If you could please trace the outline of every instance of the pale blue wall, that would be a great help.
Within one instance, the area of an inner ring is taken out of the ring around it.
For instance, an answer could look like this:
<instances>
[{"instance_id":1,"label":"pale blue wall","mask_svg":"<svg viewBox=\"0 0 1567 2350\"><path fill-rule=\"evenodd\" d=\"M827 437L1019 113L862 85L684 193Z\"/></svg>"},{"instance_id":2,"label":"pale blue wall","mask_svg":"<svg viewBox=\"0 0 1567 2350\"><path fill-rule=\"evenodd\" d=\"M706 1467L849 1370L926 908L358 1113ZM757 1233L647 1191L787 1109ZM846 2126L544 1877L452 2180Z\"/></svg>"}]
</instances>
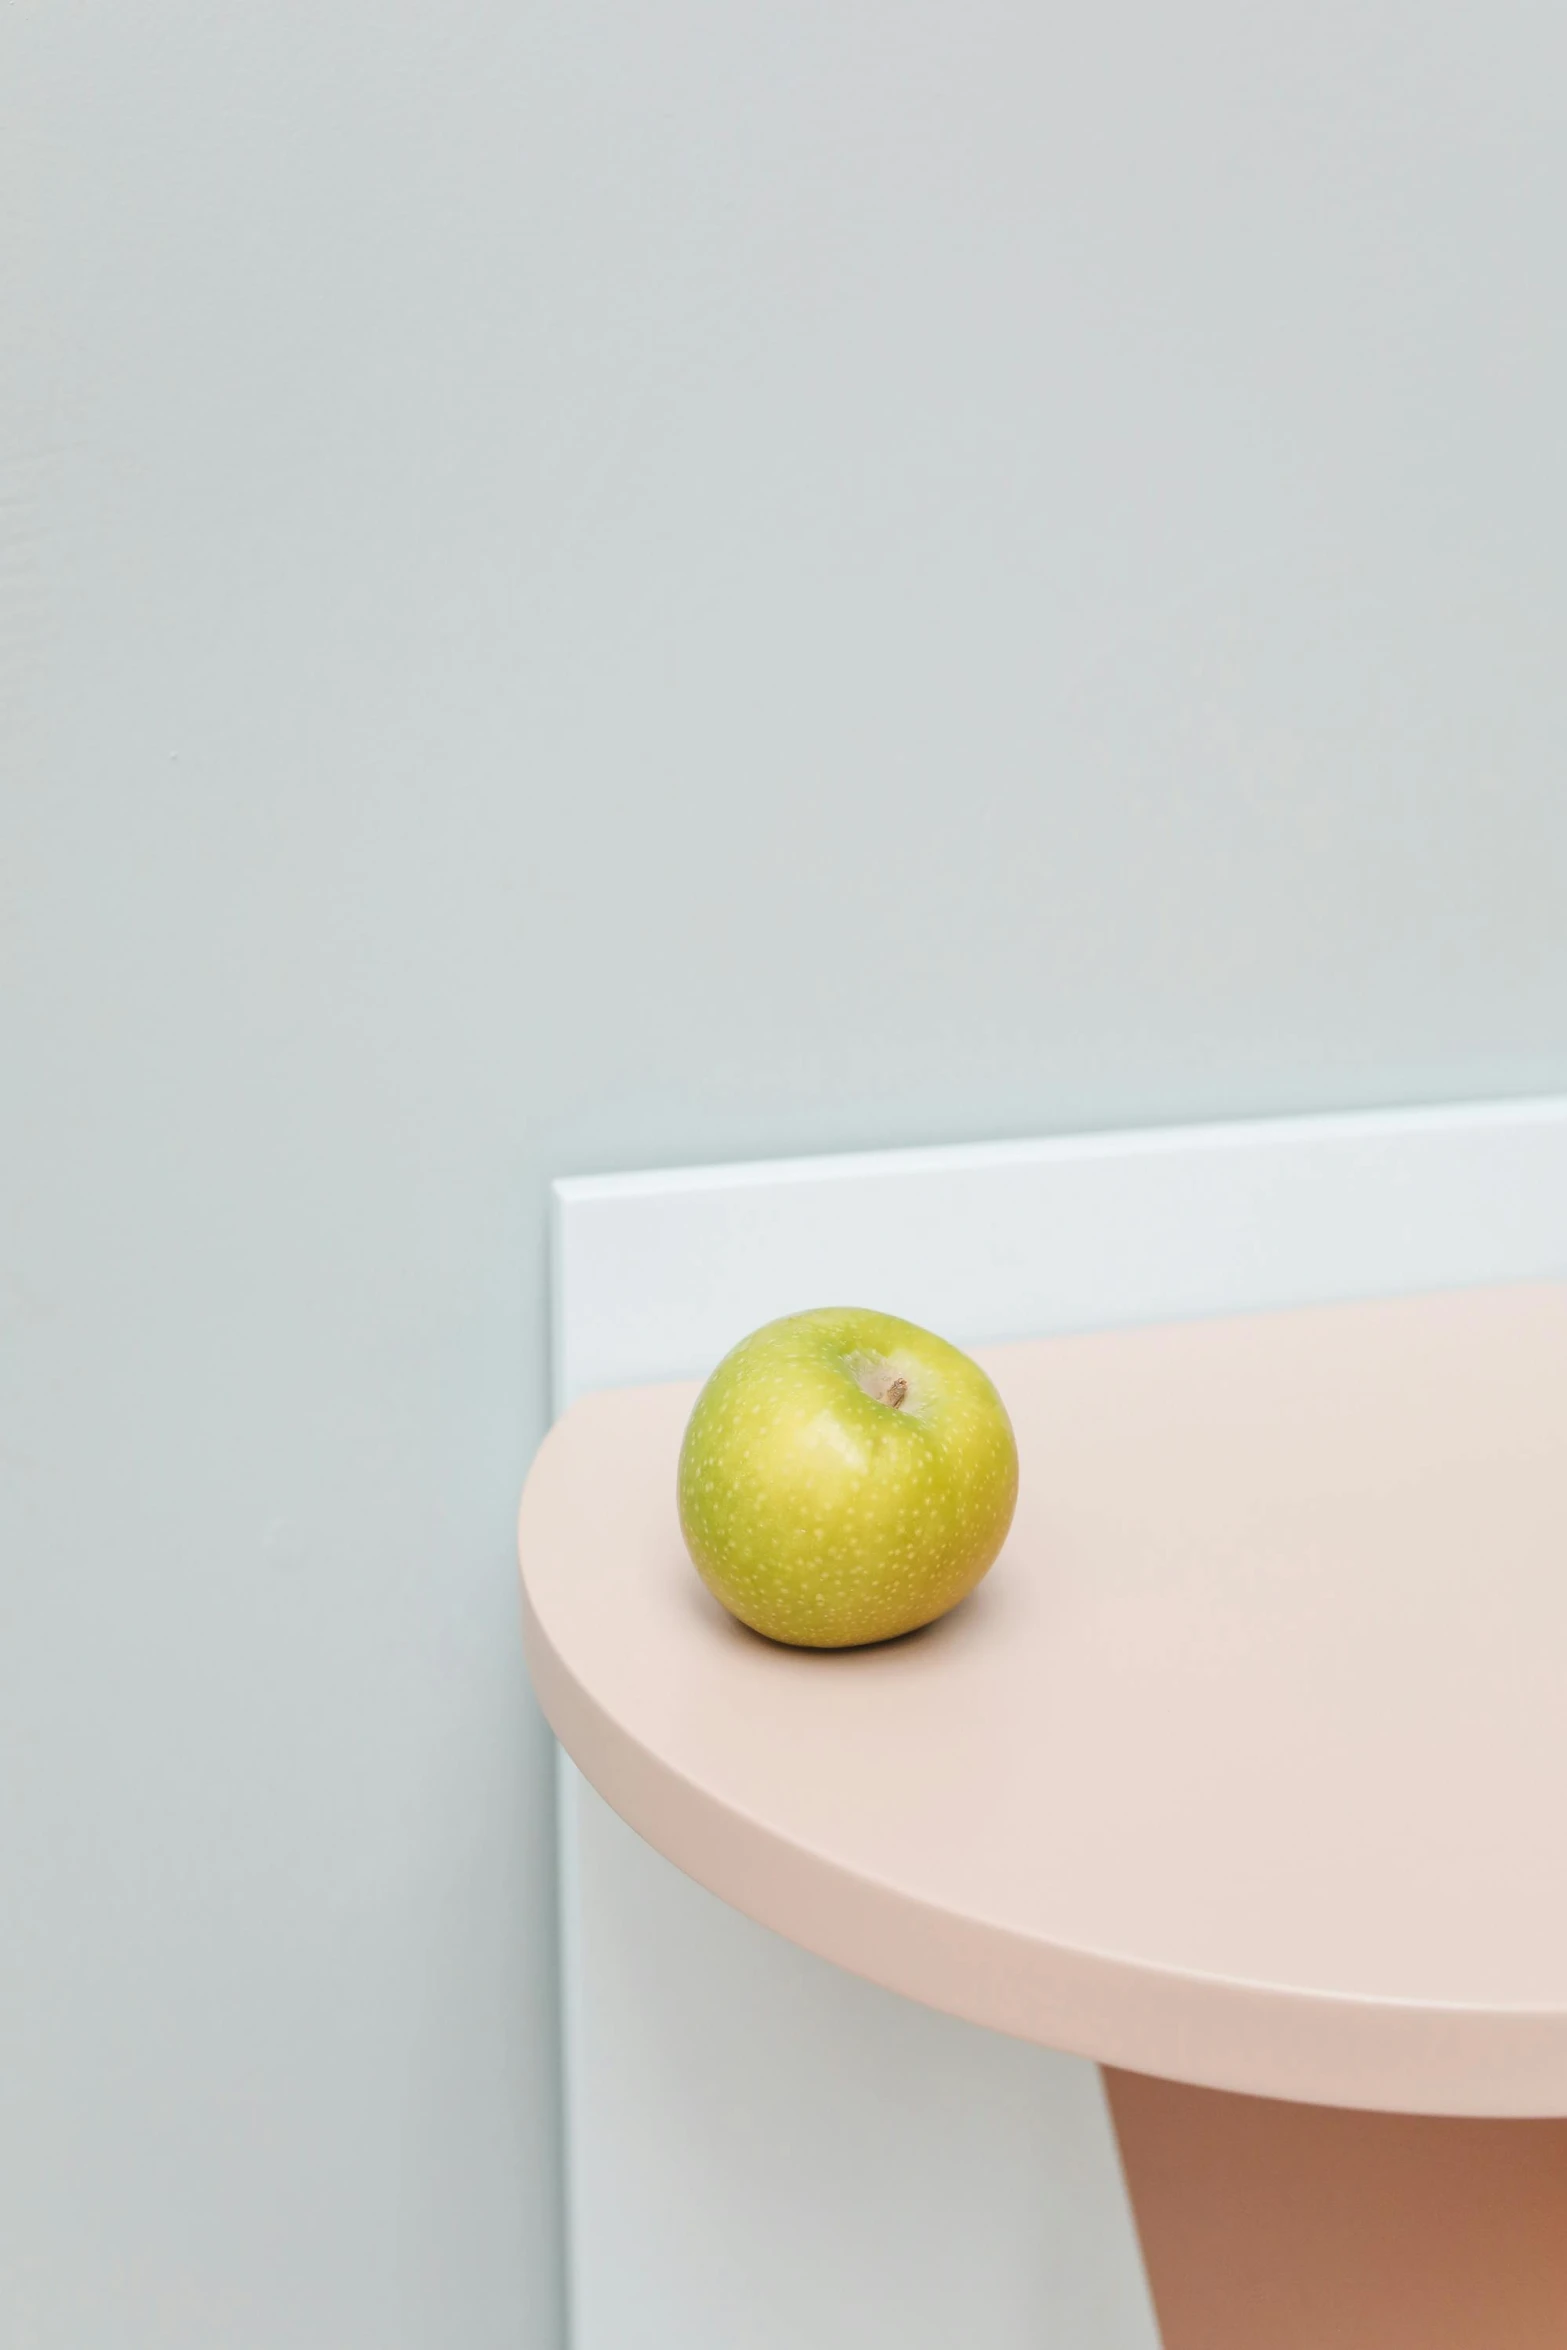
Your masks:
<instances>
[{"instance_id":1,"label":"pale blue wall","mask_svg":"<svg viewBox=\"0 0 1567 2350\"><path fill-rule=\"evenodd\" d=\"M510 1513L544 1410L543 1187L564 1169L1567 1085L1567 526L1563 19L1523 4L1133 7L437 0L30 0L0 17L0 566L6 1147L0 1159L0 1288L7 1361L0 1491L0 2339L34 2350L552 2350L556 2282L546 1746L521 1680Z\"/></svg>"}]
</instances>

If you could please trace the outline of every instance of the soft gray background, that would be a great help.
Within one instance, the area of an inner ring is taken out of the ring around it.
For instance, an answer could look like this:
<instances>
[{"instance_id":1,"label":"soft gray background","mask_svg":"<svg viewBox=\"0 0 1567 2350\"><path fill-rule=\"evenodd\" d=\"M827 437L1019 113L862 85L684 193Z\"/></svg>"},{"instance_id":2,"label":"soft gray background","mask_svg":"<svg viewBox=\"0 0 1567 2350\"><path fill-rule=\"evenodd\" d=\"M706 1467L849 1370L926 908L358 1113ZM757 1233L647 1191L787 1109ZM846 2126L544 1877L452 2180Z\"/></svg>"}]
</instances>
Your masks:
<instances>
[{"instance_id":1,"label":"soft gray background","mask_svg":"<svg viewBox=\"0 0 1567 2350\"><path fill-rule=\"evenodd\" d=\"M547 1746L522 1684L510 1555L512 1504L544 1415L543 1194L559 1170L1567 1084L1565 41L1560 9L1510 0L1078 6L571 0L9 0L0 17L0 608L4 621L3 1499L0 1503L0 2343L19 2350L554 2350L558 2284Z\"/></svg>"}]
</instances>

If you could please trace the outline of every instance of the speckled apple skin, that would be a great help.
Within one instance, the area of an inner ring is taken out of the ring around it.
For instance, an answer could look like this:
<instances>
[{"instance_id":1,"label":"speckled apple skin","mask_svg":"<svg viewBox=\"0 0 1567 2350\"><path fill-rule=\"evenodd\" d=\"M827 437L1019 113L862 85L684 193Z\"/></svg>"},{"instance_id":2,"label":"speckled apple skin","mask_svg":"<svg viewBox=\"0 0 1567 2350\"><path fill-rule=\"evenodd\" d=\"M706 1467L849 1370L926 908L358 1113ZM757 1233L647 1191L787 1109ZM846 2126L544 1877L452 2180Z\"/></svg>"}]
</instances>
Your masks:
<instances>
[{"instance_id":1,"label":"speckled apple skin","mask_svg":"<svg viewBox=\"0 0 1567 2350\"><path fill-rule=\"evenodd\" d=\"M839 1648L887 1640L937 1620L975 1588L1003 1547L1017 1498L1018 1458L1011 1422L993 1383L969 1356L917 1325L869 1309L827 1308L789 1316L754 1331L724 1358L702 1389L685 1432L678 1468L679 1519L692 1559L711 1591L740 1621L775 1641L802 1647ZM897 1378L908 1382L897 1407L873 1391Z\"/></svg>"}]
</instances>

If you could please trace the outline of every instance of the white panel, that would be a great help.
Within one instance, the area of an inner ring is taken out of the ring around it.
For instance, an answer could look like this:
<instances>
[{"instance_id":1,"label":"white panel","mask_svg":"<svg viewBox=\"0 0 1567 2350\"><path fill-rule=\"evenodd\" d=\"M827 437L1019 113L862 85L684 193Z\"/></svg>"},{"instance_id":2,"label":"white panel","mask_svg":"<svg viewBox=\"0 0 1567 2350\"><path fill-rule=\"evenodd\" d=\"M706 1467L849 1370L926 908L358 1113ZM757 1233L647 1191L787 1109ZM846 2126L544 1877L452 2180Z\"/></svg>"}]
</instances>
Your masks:
<instances>
[{"instance_id":1,"label":"white panel","mask_svg":"<svg viewBox=\"0 0 1567 2350\"><path fill-rule=\"evenodd\" d=\"M1536 1275L1567 1267L1567 1103L1551 1100L1355 1117L1290 1120L569 1180L557 1183L556 1402L584 1389L703 1370L761 1319L811 1303L870 1303L972 1341Z\"/></svg>"},{"instance_id":2,"label":"white panel","mask_svg":"<svg viewBox=\"0 0 1567 2350\"><path fill-rule=\"evenodd\" d=\"M579 1779L579 2023L574 2095L580 2159L574 2338L579 2350L1088 2350L1149 2350L1153 2333L1098 2072L1082 2061L1012 2042L891 1996L782 1941L692 1884L636 1837Z\"/></svg>"},{"instance_id":3,"label":"white panel","mask_svg":"<svg viewBox=\"0 0 1567 2350\"><path fill-rule=\"evenodd\" d=\"M1149 2350L1156 2337L1097 2073L1088 2065L996 2039L851 1980L728 1911L646 1849L564 1765L561 1804L574 2350L926 2350L972 2340L991 2350ZM749 1326L802 1304L858 1301L902 1312L965 1340L1567 1272L1567 1105L1553 1101L581 1179L556 1185L556 1402L594 1386L703 1370Z\"/></svg>"}]
</instances>

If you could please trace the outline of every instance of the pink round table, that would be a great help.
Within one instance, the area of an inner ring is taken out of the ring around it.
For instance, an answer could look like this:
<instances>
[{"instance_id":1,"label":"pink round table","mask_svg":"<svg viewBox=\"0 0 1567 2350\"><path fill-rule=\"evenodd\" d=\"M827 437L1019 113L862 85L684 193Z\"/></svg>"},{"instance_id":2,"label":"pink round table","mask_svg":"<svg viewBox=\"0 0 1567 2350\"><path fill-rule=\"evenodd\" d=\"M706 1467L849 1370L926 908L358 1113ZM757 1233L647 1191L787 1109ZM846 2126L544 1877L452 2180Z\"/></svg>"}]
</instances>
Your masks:
<instances>
[{"instance_id":1,"label":"pink round table","mask_svg":"<svg viewBox=\"0 0 1567 2350\"><path fill-rule=\"evenodd\" d=\"M1567 1288L1538 1285L1038 1342L982 1353L1015 1418L1022 1493L1008 1548L980 1591L941 1626L883 1648L821 1656L771 1647L725 1617L685 1560L674 1507L675 1456L694 1386L601 1392L574 1405L549 1436L527 1484L520 1529L529 1663L551 1725L591 1782L656 1848L736 1907L830 1959L912 1998L1104 2064L1168 2350L1557 2345L1567 2337L1567 1893ZM1329 2298L1317 2332L1297 2327L1306 2285ZM1240 2212L1254 2257L1223 2257Z\"/></svg>"}]
</instances>

